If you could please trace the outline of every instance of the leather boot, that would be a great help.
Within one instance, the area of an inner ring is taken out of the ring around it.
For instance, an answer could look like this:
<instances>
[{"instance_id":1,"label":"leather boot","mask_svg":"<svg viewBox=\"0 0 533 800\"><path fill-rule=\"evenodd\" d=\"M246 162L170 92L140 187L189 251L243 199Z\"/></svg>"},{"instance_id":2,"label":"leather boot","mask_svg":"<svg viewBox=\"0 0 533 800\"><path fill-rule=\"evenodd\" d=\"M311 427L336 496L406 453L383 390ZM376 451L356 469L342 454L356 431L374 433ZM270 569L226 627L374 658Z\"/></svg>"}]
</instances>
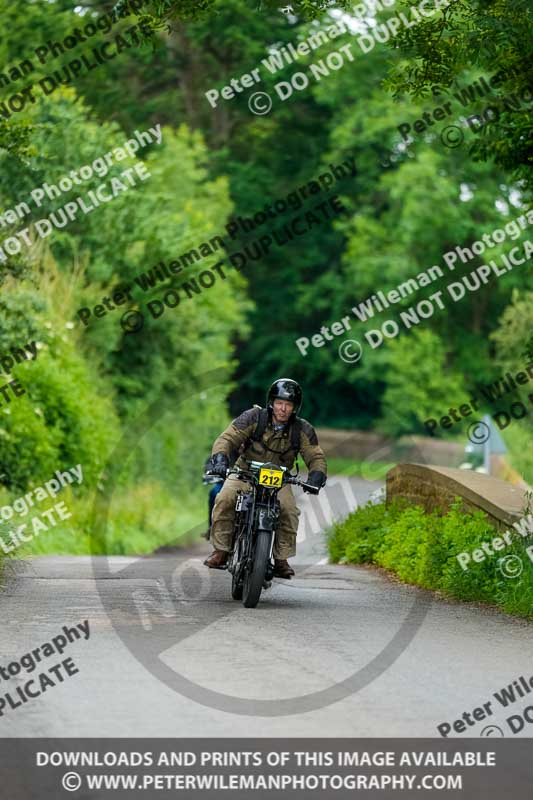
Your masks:
<instances>
[{"instance_id":1,"label":"leather boot","mask_svg":"<svg viewBox=\"0 0 533 800\"><path fill-rule=\"evenodd\" d=\"M286 559L275 559L274 572L274 576L280 578L289 579L296 574Z\"/></svg>"},{"instance_id":2,"label":"leather boot","mask_svg":"<svg viewBox=\"0 0 533 800\"><path fill-rule=\"evenodd\" d=\"M225 567L226 563L229 553L226 551L215 549L208 559L204 560L204 564L210 568L218 569L222 569Z\"/></svg>"}]
</instances>

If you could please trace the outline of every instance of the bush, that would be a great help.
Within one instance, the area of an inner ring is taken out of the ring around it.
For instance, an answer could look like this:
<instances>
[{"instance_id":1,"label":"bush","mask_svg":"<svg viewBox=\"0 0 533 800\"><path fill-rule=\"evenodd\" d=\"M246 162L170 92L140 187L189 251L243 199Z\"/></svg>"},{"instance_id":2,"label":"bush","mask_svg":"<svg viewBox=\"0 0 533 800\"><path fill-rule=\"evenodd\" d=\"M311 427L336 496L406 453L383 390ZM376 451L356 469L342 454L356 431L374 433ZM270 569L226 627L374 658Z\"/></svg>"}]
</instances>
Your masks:
<instances>
[{"instance_id":1,"label":"bush","mask_svg":"<svg viewBox=\"0 0 533 800\"><path fill-rule=\"evenodd\" d=\"M15 398L0 411L0 434L2 445L1 467L5 477L2 482L13 490L34 486L51 477L55 470L68 468L81 462L83 468L85 485L94 486L105 460L105 456L116 435L116 416L110 402L101 395L98 380L82 356L67 343L61 341L54 345L54 354L47 347L40 351L36 360L19 363L13 370L13 376L18 379L27 393L19 398Z\"/></svg>"},{"instance_id":2,"label":"bush","mask_svg":"<svg viewBox=\"0 0 533 800\"><path fill-rule=\"evenodd\" d=\"M458 498L445 515L434 512L428 515L421 506L406 506L405 501L395 501L388 506L368 504L331 528L329 539L330 559L335 562L366 563L375 564L395 572L403 581L465 600L496 604L509 613L533 618L533 564L524 551L533 542L533 537L523 538L511 528L514 541L498 556L489 556L481 563L471 562L465 571L456 559L459 553L481 547L482 542L491 540L499 534L482 511L467 513L461 511L462 501ZM523 570L518 578L505 578L499 567L499 557L516 555L522 560Z\"/></svg>"},{"instance_id":3,"label":"bush","mask_svg":"<svg viewBox=\"0 0 533 800\"><path fill-rule=\"evenodd\" d=\"M12 545L11 532L24 523L28 524L25 535L32 536L31 520L37 516L46 524L42 514L57 502L64 502L70 516L67 520L62 520L12 550L10 556L16 558L49 554L94 555L134 555L149 554L164 546L184 547L190 545L207 525L207 493L204 487L198 487L194 493L180 494L171 493L159 481L151 480L132 486L118 486L113 493L106 518L98 517L95 524L95 493L86 491L83 485L66 486L56 498L37 503L25 516L16 515L7 522L0 521L0 536L8 549ZM0 491L0 505L12 504L14 498ZM106 502L105 496L97 490L96 497ZM0 547L0 566L4 552Z\"/></svg>"}]
</instances>

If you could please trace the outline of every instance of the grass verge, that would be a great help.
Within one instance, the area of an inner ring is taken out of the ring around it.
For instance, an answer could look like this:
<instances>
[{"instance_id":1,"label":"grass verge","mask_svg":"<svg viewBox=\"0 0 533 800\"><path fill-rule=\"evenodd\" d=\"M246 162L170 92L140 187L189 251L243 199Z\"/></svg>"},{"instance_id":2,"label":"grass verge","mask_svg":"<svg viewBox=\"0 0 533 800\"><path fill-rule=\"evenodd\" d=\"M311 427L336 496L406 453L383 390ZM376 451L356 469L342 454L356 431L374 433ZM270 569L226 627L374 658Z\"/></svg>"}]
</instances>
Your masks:
<instances>
[{"instance_id":1,"label":"grass verge","mask_svg":"<svg viewBox=\"0 0 533 800\"><path fill-rule=\"evenodd\" d=\"M165 545L186 546L199 537L192 532L198 525L207 524L207 498L205 490L199 488L197 492L189 492L186 497L172 493L157 480L140 484L132 488L119 488L113 495L105 531L97 530L91 542L91 531L93 531L94 497L92 492L76 496L68 486L61 491L53 501L49 499L25 515L18 515L6 522L0 522L0 536L6 549L13 548L8 557L22 558L32 555L58 554L85 555L95 554L126 555L148 554ZM58 502L63 502L71 516L55 525L42 514ZM32 537L30 541L14 545L12 532L26 523L23 535ZM37 516L48 529L36 532L31 520ZM3 497L0 505L9 503L9 498ZM0 544L0 558L5 554Z\"/></svg>"},{"instance_id":2,"label":"grass verge","mask_svg":"<svg viewBox=\"0 0 533 800\"><path fill-rule=\"evenodd\" d=\"M460 510L461 502L459 498L447 514L426 513L423 508L396 501L387 506L368 504L332 527L329 534L329 554L333 563L374 564L393 571L401 580L466 601L475 601L496 605L507 613L533 619L533 563L525 551L533 542L533 536L523 537L511 528L513 541L511 545L478 563L471 561L468 570L463 569L456 558L458 554L465 551L470 552L499 535L483 512L465 513ZM521 558L522 572L515 578L505 577L500 568L500 559L512 555Z\"/></svg>"}]
</instances>

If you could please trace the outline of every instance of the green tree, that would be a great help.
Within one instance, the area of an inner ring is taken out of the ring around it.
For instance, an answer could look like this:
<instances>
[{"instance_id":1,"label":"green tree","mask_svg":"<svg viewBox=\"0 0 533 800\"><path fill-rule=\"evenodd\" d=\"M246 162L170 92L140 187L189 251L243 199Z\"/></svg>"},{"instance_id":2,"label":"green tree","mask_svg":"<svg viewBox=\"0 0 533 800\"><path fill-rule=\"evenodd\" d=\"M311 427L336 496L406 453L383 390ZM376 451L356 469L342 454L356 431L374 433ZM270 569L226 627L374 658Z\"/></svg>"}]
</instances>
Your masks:
<instances>
[{"instance_id":1,"label":"green tree","mask_svg":"<svg viewBox=\"0 0 533 800\"><path fill-rule=\"evenodd\" d=\"M494 93L498 99L511 98L511 107L496 103L502 111L494 121L485 125L470 151L474 158L482 160L492 159L513 178L528 181L531 162L531 115L527 105L531 100L533 65L527 54L531 52L532 37L531 30L532 17L531 4L525 0L453 0L441 13L420 22L412 28L403 28L391 44L400 49L403 59L391 70L385 85L397 95L407 92L416 97L427 96L430 91L438 94L457 86L458 81L481 71L488 77L499 74L500 78ZM407 11L408 3L402 3Z\"/></svg>"},{"instance_id":2,"label":"green tree","mask_svg":"<svg viewBox=\"0 0 533 800\"><path fill-rule=\"evenodd\" d=\"M383 419L379 426L383 432L393 435L413 433L427 419L443 413L452 405L458 405L463 398L467 398L463 377L449 366L449 355L443 342L437 335L428 330L416 330L409 336L402 336L390 342L386 381L387 387L383 397Z\"/></svg>"}]
</instances>

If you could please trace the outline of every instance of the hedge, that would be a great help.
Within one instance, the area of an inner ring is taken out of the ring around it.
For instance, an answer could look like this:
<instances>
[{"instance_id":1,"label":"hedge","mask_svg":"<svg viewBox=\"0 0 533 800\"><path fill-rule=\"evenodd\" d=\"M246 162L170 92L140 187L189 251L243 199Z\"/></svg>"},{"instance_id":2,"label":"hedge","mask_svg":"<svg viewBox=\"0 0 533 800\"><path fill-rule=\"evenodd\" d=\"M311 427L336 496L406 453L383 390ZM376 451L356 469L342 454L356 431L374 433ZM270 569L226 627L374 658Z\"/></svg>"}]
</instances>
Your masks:
<instances>
[{"instance_id":1,"label":"hedge","mask_svg":"<svg viewBox=\"0 0 533 800\"><path fill-rule=\"evenodd\" d=\"M373 564L383 567L397 574L402 581L467 601L476 601L496 605L506 612L523 617L533 617L533 563L525 551L533 542L533 536L523 537L512 528L513 542L503 550L478 563L471 561L466 572L456 559L459 553L475 549L499 534L483 512L465 513L458 497L451 508L444 516L438 512L426 513L421 506L413 506L397 500L387 506L367 504L333 526L329 534L329 554L333 563ZM509 555L518 555L524 567L518 578L505 577L500 568L500 559Z\"/></svg>"}]
</instances>

